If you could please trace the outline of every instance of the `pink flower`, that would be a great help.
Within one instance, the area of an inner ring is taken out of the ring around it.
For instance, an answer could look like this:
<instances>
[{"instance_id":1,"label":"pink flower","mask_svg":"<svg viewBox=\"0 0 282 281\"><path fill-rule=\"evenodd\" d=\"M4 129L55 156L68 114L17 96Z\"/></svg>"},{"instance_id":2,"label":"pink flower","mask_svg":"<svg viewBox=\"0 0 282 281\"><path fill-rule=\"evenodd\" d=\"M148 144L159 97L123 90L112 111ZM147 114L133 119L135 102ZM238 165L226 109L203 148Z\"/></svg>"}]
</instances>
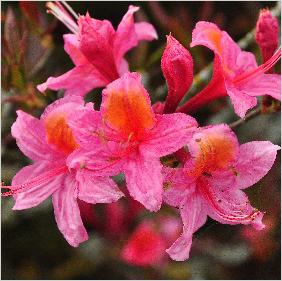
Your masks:
<instances>
[{"instance_id":1,"label":"pink flower","mask_svg":"<svg viewBox=\"0 0 282 281\"><path fill-rule=\"evenodd\" d=\"M166 246L163 238L160 234L156 229L153 223L149 221L145 221L138 226L127 242L121 253L122 259L128 263L139 266L151 266L160 263L164 255Z\"/></svg>"},{"instance_id":2,"label":"pink flower","mask_svg":"<svg viewBox=\"0 0 282 281\"><path fill-rule=\"evenodd\" d=\"M191 117L181 113L162 115L154 114L151 107L149 95L142 85L140 75L136 73L127 73L120 78L109 84L103 92L103 97L100 112L87 108L81 110L72 117L71 116L70 124L81 148L74 153L72 158L69 158L69 163L71 167L76 167L82 165L92 170L103 169L106 160L107 164L106 167L115 167L117 172L124 172L129 192L134 199L142 203L145 207L151 211L156 211L160 208L162 201L162 176L161 171L162 167L159 158L163 156L174 152L186 144L197 126L197 122Z\"/></svg>"},{"instance_id":3,"label":"pink flower","mask_svg":"<svg viewBox=\"0 0 282 281\"><path fill-rule=\"evenodd\" d=\"M54 3L49 2L48 5L50 12L60 19L73 33L64 35L65 46L65 50L69 55L76 66L66 73L58 77L50 77L45 83L38 85L38 90L43 92L48 88L55 90L65 89L65 95L78 95L83 96L93 89L106 86L109 83L118 78L124 73L128 71L128 65L124 56L129 50L137 45L139 41L143 40L150 41L158 37L154 28L151 24L144 22L134 23L133 14L140 9L134 6L129 6L128 12L124 16L116 31L108 20L97 20L92 18L88 15L78 17L77 24L69 15L60 2Z\"/></svg>"},{"instance_id":4,"label":"pink flower","mask_svg":"<svg viewBox=\"0 0 282 281\"><path fill-rule=\"evenodd\" d=\"M263 57L263 61L265 62L270 59L273 54L277 48L278 47L279 33L279 26L278 21L271 13L268 9L263 9L260 13L256 26L256 30L255 37L258 44L261 50L261 52Z\"/></svg>"},{"instance_id":5,"label":"pink flower","mask_svg":"<svg viewBox=\"0 0 282 281\"><path fill-rule=\"evenodd\" d=\"M265 226L262 222L263 213L252 207L246 195L242 190L258 182L271 168L275 160L277 151L280 147L267 141L255 141L239 145L236 136L227 125L217 125L199 129L188 144L188 147L191 158L186 162L183 168L176 169L168 168L164 168L165 179L164 179L166 191L164 195L164 200L170 205L179 208L183 224L183 233L167 251L173 260L184 260L188 258L192 242L193 233L197 231L206 221L207 215L221 223L226 224L250 224L255 228L259 230Z\"/></svg>"},{"instance_id":6,"label":"pink flower","mask_svg":"<svg viewBox=\"0 0 282 281\"><path fill-rule=\"evenodd\" d=\"M47 107L39 120L22 111L17 111L18 117L12 128L12 135L16 140L18 146L25 155L34 161L34 163L21 169L14 177L12 181L12 186L3 186L11 190L1 195L13 195L16 202L12 210L20 210L34 207L52 195L55 216L58 227L70 245L75 247L89 238L82 222L77 201L79 199L92 204L99 203L109 203L118 200L123 194L119 190L113 180L108 177L113 171L103 170L96 174L82 167L75 169L68 167L67 160L75 151L79 146L74 137L71 129L68 125L68 118L71 113L84 107L84 103L81 97L70 96L58 100ZM92 106L89 103L87 107Z\"/></svg>"},{"instance_id":7,"label":"pink flower","mask_svg":"<svg viewBox=\"0 0 282 281\"><path fill-rule=\"evenodd\" d=\"M164 113L173 113L177 107L179 103L183 97L189 89L192 83L193 79L193 60L188 50L183 47L173 36L169 35L167 38L167 44L162 56L161 62L161 66L162 70L167 82L168 86L168 94L164 108Z\"/></svg>"},{"instance_id":8,"label":"pink flower","mask_svg":"<svg viewBox=\"0 0 282 281\"><path fill-rule=\"evenodd\" d=\"M167 256L165 252L165 248L169 246L172 242L179 235L181 228L181 224L179 220L174 217L160 217L155 221L150 220L148 219L139 224L133 233L129 238L126 244L122 249L121 254L122 259L127 263L139 266L160 266L167 261Z\"/></svg>"},{"instance_id":9,"label":"pink flower","mask_svg":"<svg viewBox=\"0 0 282 281\"><path fill-rule=\"evenodd\" d=\"M191 47L198 45L203 45L213 50L215 54L214 73L213 78L209 85L201 92L186 103L179 111L184 112L191 112L210 101L216 98L229 95L235 110L236 114L243 118L248 110L254 107L257 103L256 96L269 95L279 100L281 99L281 84L280 75L274 74L265 74L268 70L272 68L281 57L281 53L280 49L266 62L258 67L254 55L249 52L242 51L226 32L220 30L215 24L201 21L197 23L192 35L192 40Z\"/></svg>"}]
</instances>

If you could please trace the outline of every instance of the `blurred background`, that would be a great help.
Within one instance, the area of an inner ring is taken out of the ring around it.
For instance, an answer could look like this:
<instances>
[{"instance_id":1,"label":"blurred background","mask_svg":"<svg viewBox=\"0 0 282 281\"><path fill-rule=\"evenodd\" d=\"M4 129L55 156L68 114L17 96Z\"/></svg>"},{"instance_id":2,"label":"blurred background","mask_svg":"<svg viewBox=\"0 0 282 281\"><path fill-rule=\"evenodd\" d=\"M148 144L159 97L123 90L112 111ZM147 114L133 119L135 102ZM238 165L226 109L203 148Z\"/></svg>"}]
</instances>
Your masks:
<instances>
[{"instance_id":1,"label":"blurred background","mask_svg":"<svg viewBox=\"0 0 282 281\"><path fill-rule=\"evenodd\" d=\"M2 279L249 279L280 279L281 260L280 251L280 152L275 164L267 176L247 191L254 206L266 212L265 218L266 228L262 231L256 232L248 226L239 226L222 225L210 219L195 235L190 258L187 262L176 262L169 259L164 250L169 247L181 232L181 226L176 209L164 206L158 214L150 214L138 203L127 196L116 203L104 205L100 204L93 206L80 201L81 215L89 233L90 239L77 248L69 246L57 228L50 199L37 207L22 211L12 211L13 198L2 198L1 207L2 242ZM46 13L46 2L2 2L1 22L2 30L1 84L2 100L1 106L2 132L2 181L8 184L19 169L30 162L20 151L10 133L11 126L16 117L16 110L21 109L39 117L45 107L64 93L49 91L44 96L36 90L36 85L43 82L50 76L57 76L72 68L72 62L64 51L62 35L69 32L66 27L52 16ZM141 72L146 87L152 98L152 103L164 100L166 95L166 84L160 68L160 60L166 41L165 35L170 33L188 48L191 38L191 33L198 20L212 21L228 32L235 41L240 41L243 48L255 53L258 63L262 61L259 49L252 35L260 9L267 7L273 9L280 22L280 11L277 2L264 1L234 2L192 1L194 2L68 2L78 14L85 14L87 10L93 18L110 20L116 28L130 4L142 7L135 17L137 21L147 20L154 25L160 38L150 43L142 43L128 53L127 57L131 70ZM271 109L266 108L265 113L234 129L241 143L256 140L269 140L276 144L280 144L280 103L271 102ZM233 112L228 99L223 98L210 104L194 114L201 125L233 122L238 119ZM195 47L190 50L194 60L194 74L201 73L195 77L195 83L188 93L186 99L193 95L207 84L210 78L211 67L206 68L214 58L211 51L203 47ZM86 99L99 104L101 100L101 88L88 94ZM137 255L128 259L127 250L135 248ZM122 190L127 191L121 178L116 179ZM280 66L276 66L276 72L280 72Z\"/></svg>"}]
</instances>

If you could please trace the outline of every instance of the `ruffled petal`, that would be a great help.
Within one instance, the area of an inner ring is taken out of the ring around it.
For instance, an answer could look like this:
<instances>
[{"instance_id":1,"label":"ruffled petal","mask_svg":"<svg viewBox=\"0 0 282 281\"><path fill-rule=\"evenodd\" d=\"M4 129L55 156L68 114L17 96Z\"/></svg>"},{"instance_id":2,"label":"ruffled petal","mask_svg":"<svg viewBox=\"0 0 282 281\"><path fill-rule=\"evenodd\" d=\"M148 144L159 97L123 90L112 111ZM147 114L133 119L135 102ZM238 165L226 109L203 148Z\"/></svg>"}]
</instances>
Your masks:
<instances>
[{"instance_id":1,"label":"ruffled petal","mask_svg":"<svg viewBox=\"0 0 282 281\"><path fill-rule=\"evenodd\" d=\"M134 139L141 139L147 130L150 130L155 124L155 118L151 106L149 95L145 88L142 86L140 73L126 73L120 78L109 84L103 91L103 98L101 106L101 111L105 125L114 130L120 135L123 140Z\"/></svg>"},{"instance_id":2,"label":"ruffled petal","mask_svg":"<svg viewBox=\"0 0 282 281\"><path fill-rule=\"evenodd\" d=\"M170 35L167 38L167 44L162 56L161 63L161 67L166 80L168 85L168 94L165 105L164 113L173 113L177 107L179 103L183 97L189 89L192 83L193 79L193 61L191 56L188 50L181 45L175 38Z\"/></svg>"},{"instance_id":3,"label":"ruffled petal","mask_svg":"<svg viewBox=\"0 0 282 281\"><path fill-rule=\"evenodd\" d=\"M263 229L264 225L262 222L263 213L252 207L250 203L246 194L240 190L230 187L225 187L220 185L220 181L217 183L214 179L212 182L207 179L202 179L198 183L199 189L206 203L208 211L208 215L212 218L224 224L245 224L243 225L251 224L258 230Z\"/></svg>"},{"instance_id":4,"label":"ruffled petal","mask_svg":"<svg viewBox=\"0 0 282 281\"><path fill-rule=\"evenodd\" d=\"M62 156L59 154L48 145L46 141L46 134L43 122L24 112L18 109L17 114L18 116L11 129L12 136L16 139L18 146L23 153L29 158L35 161L42 160L54 160Z\"/></svg>"},{"instance_id":5,"label":"ruffled petal","mask_svg":"<svg viewBox=\"0 0 282 281\"><path fill-rule=\"evenodd\" d=\"M185 200L180 208L180 212L183 224L183 232L181 236L176 240L170 248L165 251L170 255L173 260L179 261L183 261L189 258L190 250L192 243L192 239L193 233L197 231L205 222L207 217L205 209L201 201L201 198L196 194L195 194Z\"/></svg>"},{"instance_id":6,"label":"ruffled petal","mask_svg":"<svg viewBox=\"0 0 282 281\"><path fill-rule=\"evenodd\" d=\"M249 96L248 94L235 88L235 87L228 84L226 84L226 86L227 92L231 99L235 112L239 117L244 118L245 115L248 110L251 109L256 106L257 102L257 101L256 97Z\"/></svg>"},{"instance_id":7,"label":"ruffled petal","mask_svg":"<svg viewBox=\"0 0 282 281\"><path fill-rule=\"evenodd\" d=\"M162 182L163 184L163 178L161 172L162 167L158 159L154 158L147 158L137 153L131 156L126 162L124 166L124 171L128 190L131 196L136 200L143 204L148 210L153 211L157 211L161 208L163 189Z\"/></svg>"},{"instance_id":8,"label":"ruffled petal","mask_svg":"<svg viewBox=\"0 0 282 281\"><path fill-rule=\"evenodd\" d=\"M108 177L95 176L92 172L88 170L83 169L78 172L76 178L79 182L79 189L78 198L86 202L94 204L99 203L111 203L116 201L124 195L118 188L116 184L113 180Z\"/></svg>"},{"instance_id":9,"label":"ruffled petal","mask_svg":"<svg viewBox=\"0 0 282 281\"><path fill-rule=\"evenodd\" d=\"M74 34L65 34L63 35L64 41L64 49L68 54L71 58L73 62L76 66L80 65L89 64L88 60L86 58L82 52L81 53L78 36Z\"/></svg>"},{"instance_id":10,"label":"ruffled petal","mask_svg":"<svg viewBox=\"0 0 282 281\"><path fill-rule=\"evenodd\" d=\"M68 120L68 124L72 130L74 136L77 142L81 147L89 150L96 149L97 145L103 140L103 135L100 129L102 124L102 117L100 112L93 109L93 104L89 102L86 106L76 111L69 115Z\"/></svg>"},{"instance_id":11,"label":"ruffled petal","mask_svg":"<svg viewBox=\"0 0 282 281\"><path fill-rule=\"evenodd\" d=\"M99 72L105 80L106 84L111 82L119 77L116 66L114 58L113 48L114 32L113 28L110 22L105 20L101 21L93 19L88 15L84 16L80 16L78 22L80 31L79 35L80 45L80 49L85 56L88 60Z\"/></svg>"},{"instance_id":12,"label":"ruffled petal","mask_svg":"<svg viewBox=\"0 0 282 281\"><path fill-rule=\"evenodd\" d=\"M142 40L151 41L158 38L157 32L156 31L154 27L150 23L144 22L137 22L139 23L135 23L135 31L137 36L137 40L140 41Z\"/></svg>"},{"instance_id":13,"label":"ruffled petal","mask_svg":"<svg viewBox=\"0 0 282 281\"><path fill-rule=\"evenodd\" d=\"M140 147L144 153L153 155L159 157L167 155L172 153L176 151L188 143L190 139L195 131L198 125L196 120L190 116L182 113L173 113L175 114L160 115L156 115L157 122L154 128L148 132L145 139Z\"/></svg>"},{"instance_id":14,"label":"ruffled petal","mask_svg":"<svg viewBox=\"0 0 282 281\"><path fill-rule=\"evenodd\" d=\"M46 199L58 189L63 186L63 182L65 175L59 175L55 177L44 183L27 188L20 191L14 194L13 196L16 202L12 210L20 210L34 207L38 205ZM14 177L12 181L12 186L21 185L51 169L54 169L54 164L49 162L43 161L25 167L20 170Z\"/></svg>"},{"instance_id":15,"label":"ruffled petal","mask_svg":"<svg viewBox=\"0 0 282 281\"><path fill-rule=\"evenodd\" d=\"M240 90L246 93L251 96L257 96L268 95L278 100L281 100L281 75L275 74L263 74L258 77L247 82L241 85Z\"/></svg>"},{"instance_id":16,"label":"ruffled petal","mask_svg":"<svg viewBox=\"0 0 282 281\"><path fill-rule=\"evenodd\" d=\"M173 168L163 167L162 172L162 173L164 177L164 189L165 191L163 197L164 202L171 206L176 207L183 205L183 201L195 191L195 182L193 181L189 181L189 178L187 177L187 173L185 173L183 168Z\"/></svg>"},{"instance_id":17,"label":"ruffled petal","mask_svg":"<svg viewBox=\"0 0 282 281\"><path fill-rule=\"evenodd\" d=\"M65 95L71 95L84 96L90 91L96 88L100 87L104 87L108 82L105 78L103 78L99 72L89 63L75 67L69 71L62 75L57 77L49 77L46 82L41 84L36 87L41 92L47 91L47 88L54 90L58 90L63 89L65 90Z\"/></svg>"},{"instance_id":18,"label":"ruffled petal","mask_svg":"<svg viewBox=\"0 0 282 281\"><path fill-rule=\"evenodd\" d=\"M240 147L238 159L234 167L236 172L235 185L236 187L241 189L246 188L254 184L267 174L273 165L276 158L277 152L281 148L277 145L275 145L268 141L252 141L254 142L249 142L242 145Z\"/></svg>"},{"instance_id":19,"label":"ruffled petal","mask_svg":"<svg viewBox=\"0 0 282 281\"><path fill-rule=\"evenodd\" d=\"M78 184L73 176L69 176L65 178L64 187L59 190L53 194L53 202L55 217L58 227L61 232L70 245L77 247L81 243L88 240L88 235L81 219L80 212L77 201L77 186Z\"/></svg>"},{"instance_id":20,"label":"ruffled petal","mask_svg":"<svg viewBox=\"0 0 282 281\"><path fill-rule=\"evenodd\" d=\"M115 35L114 46L114 53L116 64L117 65L119 65L122 58L125 54L127 51L136 46L138 42L137 38L138 38L135 30L135 26L133 14L140 9L138 7L130 5L128 10L126 14L124 16L119 24Z\"/></svg>"},{"instance_id":21,"label":"ruffled petal","mask_svg":"<svg viewBox=\"0 0 282 281\"><path fill-rule=\"evenodd\" d=\"M90 170L97 176L112 176L116 175L122 171L123 161L117 157L115 158L113 153L109 150L108 150L106 146L97 146L96 149L87 150L82 148L76 150L68 157L66 162L69 168L78 170L86 168Z\"/></svg>"}]
</instances>

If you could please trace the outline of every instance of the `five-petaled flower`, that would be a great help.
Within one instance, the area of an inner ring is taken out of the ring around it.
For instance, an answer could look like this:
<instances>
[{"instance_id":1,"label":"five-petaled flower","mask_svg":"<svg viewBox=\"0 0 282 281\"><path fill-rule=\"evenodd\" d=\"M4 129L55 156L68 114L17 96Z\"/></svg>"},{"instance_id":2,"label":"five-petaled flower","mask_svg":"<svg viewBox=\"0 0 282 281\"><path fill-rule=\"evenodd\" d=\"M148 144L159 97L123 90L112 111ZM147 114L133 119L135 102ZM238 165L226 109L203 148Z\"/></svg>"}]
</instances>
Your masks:
<instances>
[{"instance_id":1,"label":"five-petaled flower","mask_svg":"<svg viewBox=\"0 0 282 281\"><path fill-rule=\"evenodd\" d=\"M277 150L281 148L268 141L254 141L239 145L235 135L228 126L222 124L199 129L188 144L188 148L190 156L183 168L176 169L165 167L163 171L166 190L164 197L165 202L172 206L179 208L183 224L183 233L167 251L171 258L177 260L184 260L188 258L192 241L193 233L197 231L206 221L207 215L220 222L226 224L251 224L254 228L260 230L265 226L262 222L263 213L252 207L246 195L242 190L254 184L267 174L275 161Z\"/></svg>"},{"instance_id":2,"label":"five-petaled flower","mask_svg":"<svg viewBox=\"0 0 282 281\"><path fill-rule=\"evenodd\" d=\"M129 192L134 199L142 203L145 207L151 211L158 211L162 202L162 179L160 157L167 155L176 151L188 142L197 126L195 119L182 113L167 114L161 115L154 113L151 107L149 95L141 83L141 76L136 73L128 73L108 85L103 91L103 97L100 111L94 111L93 109L87 108L78 111L70 117L70 125L78 142L81 147L69 159L69 163L70 167L78 167L82 165L91 170L103 169L106 160L108 162L106 166L114 167L121 172L124 172Z\"/></svg>"},{"instance_id":3,"label":"five-petaled flower","mask_svg":"<svg viewBox=\"0 0 282 281\"><path fill-rule=\"evenodd\" d=\"M134 23L133 15L139 8L131 5L119 25L115 31L111 23L106 20L97 20L90 17L88 13L84 16L78 16L77 24L67 13L60 3L53 3L49 2L48 4L51 11L72 30L74 34L64 34L65 50L69 55L75 65L73 69L58 77L50 77L45 83L38 85L38 89L43 92L48 88L55 90L64 89L66 95L79 95L83 96L94 88L103 87L121 76L128 71L128 65L124 57L127 52L138 44L139 41L145 40L150 41L157 38L157 34L154 28L151 24L144 22Z\"/></svg>"},{"instance_id":4,"label":"five-petaled flower","mask_svg":"<svg viewBox=\"0 0 282 281\"><path fill-rule=\"evenodd\" d=\"M209 85L202 91L188 101L179 111L190 113L216 98L222 97L229 95L235 111L237 115L243 118L248 110L256 106L257 102L257 96L268 95L279 100L281 99L281 75L275 74L264 74L269 70L277 63L281 56L281 52L280 47L271 58L262 65L258 66L254 55L250 52L242 51L239 47L225 31L221 31L215 24L201 21L197 23L192 35L191 47L199 45L203 45L213 50L215 54L214 63L214 72L213 77Z\"/></svg>"},{"instance_id":5,"label":"five-petaled flower","mask_svg":"<svg viewBox=\"0 0 282 281\"><path fill-rule=\"evenodd\" d=\"M14 177L11 186L3 186L11 190L1 195L12 195L16 202L12 210L20 210L34 207L52 195L55 216L58 227L70 245L75 246L89 238L81 220L77 199L93 204L98 203L109 203L117 201L123 194L117 187L113 180L108 177L113 172L105 169L97 173L83 169L78 170L68 167L67 160L72 154L79 147L67 122L70 113L84 107L84 102L80 97L70 96L58 100L47 107L39 120L22 111L17 111L18 116L16 121L12 127L12 135L16 140L18 146L25 155L34 161L34 163L21 169Z\"/></svg>"}]
</instances>

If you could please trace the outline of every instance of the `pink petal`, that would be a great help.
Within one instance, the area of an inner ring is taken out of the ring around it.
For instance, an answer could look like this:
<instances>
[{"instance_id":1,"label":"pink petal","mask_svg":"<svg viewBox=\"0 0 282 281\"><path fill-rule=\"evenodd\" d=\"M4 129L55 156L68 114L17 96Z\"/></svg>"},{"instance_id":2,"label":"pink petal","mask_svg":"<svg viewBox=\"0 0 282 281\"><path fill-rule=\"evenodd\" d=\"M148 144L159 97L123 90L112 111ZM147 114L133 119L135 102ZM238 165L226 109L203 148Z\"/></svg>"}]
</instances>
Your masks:
<instances>
[{"instance_id":1,"label":"pink petal","mask_svg":"<svg viewBox=\"0 0 282 281\"><path fill-rule=\"evenodd\" d=\"M48 145L46 141L46 135L44 126L43 122L24 112L18 109L17 113L18 117L14 124L13 124L11 129L12 135L16 140L18 146L23 153L29 158L35 161L38 160L53 160L62 156L59 154Z\"/></svg>"},{"instance_id":2,"label":"pink petal","mask_svg":"<svg viewBox=\"0 0 282 281\"><path fill-rule=\"evenodd\" d=\"M161 63L161 67L166 80L168 85L168 94L164 110L164 113L173 113L181 100L186 93L189 89L192 83L193 79L193 61L191 56L188 50L181 45L175 38L170 35L167 38L167 44L162 56Z\"/></svg>"},{"instance_id":3,"label":"pink petal","mask_svg":"<svg viewBox=\"0 0 282 281\"><path fill-rule=\"evenodd\" d=\"M154 127L155 123L155 116L152 109L149 94L143 86L141 82L141 76L137 73L126 73L120 78L109 84L103 91L103 97L101 107L101 112L103 117L103 121L106 127L113 129L116 135L119 135L122 140L128 140L130 135L139 139L143 138L145 133ZM110 140L113 140L113 136L111 136Z\"/></svg>"},{"instance_id":4,"label":"pink petal","mask_svg":"<svg viewBox=\"0 0 282 281\"><path fill-rule=\"evenodd\" d=\"M102 121L102 117L100 111L94 111L92 103L88 103L85 107L78 110L69 115L68 120L68 124L71 128L77 142L80 146L89 149L96 149L97 145L101 142L102 134L99 138L99 132L101 131Z\"/></svg>"},{"instance_id":5,"label":"pink petal","mask_svg":"<svg viewBox=\"0 0 282 281\"><path fill-rule=\"evenodd\" d=\"M195 190L195 186L196 188L195 182L189 182L189 179L183 168L173 168L163 167L162 172L164 176L164 189L165 191L163 197L164 202L171 206L176 207L177 207L181 206L188 196L190 196Z\"/></svg>"},{"instance_id":6,"label":"pink petal","mask_svg":"<svg viewBox=\"0 0 282 281\"><path fill-rule=\"evenodd\" d=\"M67 159L67 165L69 168L79 170L85 168L90 170L97 176L112 176L116 175L122 171L123 161L119 158L113 157L112 151L108 150L108 146L99 146L97 145L96 149L87 150L82 148L74 151ZM118 146L118 144L115 145Z\"/></svg>"},{"instance_id":7,"label":"pink petal","mask_svg":"<svg viewBox=\"0 0 282 281\"><path fill-rule=\"evenodd\" d=\"M128 190L131 196L136 200L143 204L148 210L153 211L157 211L161 208L163 190L161 169L162 167L158 159L153 158L149 159L139 154L135 154L125 163L124 167L124 171Z\"/></svg>"},{"instance_id":8,"label":"pink petal","mask_svg":"<svg viewBox=\"0 0 282 281\"><path fill-rule=\"evenodd\" d=\"M140 41L142 40L151 41L158 38L158 37L157 33L154 27L150 23L144 22L137 22L139 23L135 23L135 31L137 36L137 40Z\"/></svg>"},{"instance_id":9,"label":"pink petal","mask_svg":"<svg viewBox=\"0 0 282 281\"><path fill-rule=\"evenodd\" d=\"M63 89L65 90L65 95L71 95L84 96L93 89L100 87L104 87L108 81L103 78L99 72L89 63L88 64L80 65L76 67L62 75L57 77L49 77L46 82L41 84L36 87L41 92L47 91L47 88L54 90L58 90Z\"/></svg>"},{"instance_id":10,"label":"pink petal","mask_svg":"<svg viewBox=\"0 0 282 281\"><path fill-rule=\"evenodd\" d=\"M74 247L76 247L81 243L88 240L88 235L84 227L82 222L78 205L77 200L77 184L73 176L69 176L65 178L64 187L59 190L53 194L53 203L56 221L59 229L64 236L68 243Z\"/></svg>"},{"instance_id":11,"label":"pink petal","mask_svg":"<svg viewBox=\"0 0 282 281\"><path fill-rule=\"evenodd\" d=\"M195 119L185 114L181 113L173 113L175 114L160 115L156 115L157 122L155 126L148 134L143 142L140 147L145 153L151 154L158 157L164 156L172 153L176 151L188 143L196 129L197 123Z\"/></svg>"},{"instance_id":12,"label":"pink petal","mask_svg":"<svg viewBox=\"0 0 282 281\"><path fill-rule=\"evenodd\" d=\"M46 199L58 189L62 187L65 175L60 175L46 183L40 184L40 185L28 188L25 190L20 191L13 196L16 202L12 210L20 210L34 207L38 205ZM31 165L27 166L21 169L14 177L12 181L12 186L19 185L23 184L49 170L54 168L54 164L46 161L41 161Z\"/></svg>"},{"instance_id":13,"label":"pink petal","mask_svg":"<svg viewBox=\"0 0 282 281\"><path fill-rule=\"evenodd\" d=\"M220 185L220 180L217 184L214 179L212 183L206 179L201 179L198 185L201 193L206 202L206 204L208 211L208 215L212 218L224 224L246 224L244 225L251 224L258 230L264 228L264 224L262 222L263 213L252 207L249 202L247 195L243 192L232 187L225 187Z\"/></svg>"},{"instance_id":14,"label":"pink petal","mask_svg":"<svg viewBox=\"0 0 282 281\"><path fill-rule=\"evenodd\" d=\"M269 95L278 100L281 100L281 75L275 74L263 74L258 77L243 84L240 88L240 90L251 96L254 96Z\"/></svg>"},{"instance_id":15,"label":"pink petal","mask_svg":"<svg viewBox=\"0 0 282 281\"><path fill-rule=\"evenodd\" d=\"M131 5L118 26L115 36L114 45L114 53L116 64L117 65L119 65L122 58L125 54L127 51L136 46L138 42L135 27L133 14L140 9L137 7Z\"/></svg>"},{"instance_id":16,"label":"pink petal","mask_svg":"<svg viewBox=\"0 0 282 281\"><path fill-rule=\"evenodd\" d=\"M74 34L65 34L64 36L63 34L64 42L64 48L65 50L71 58L73 62L76 66L80 65L89 64L88 60L86 58L83 54L80 49L79 40L78 36Z\"/></svg>"},{"instance_id":17,"label":"pink petal","mask_svg":"<svg viewBox=\"0 0 282 281\"><path fill-rule=\"evenodd\" d=\"M186 200L180 208L180 212L183 223L183 232L181 236L176 240L170 248L165 251L170 255L173 260L179 261L183 261L189 258L190 250L192 243L192 239L193 233L197 231L205 222L207 217L205 209L201 202L201 198L195 194L188 198Z\"/></svg>"},{"instance_id":18,"label":"pink petal","mask_svg":"<svg viewBox=\"0 0 282 281\"><path fill-rule=\"evenodd\" d=\"M83 169L79 173L78 171L76 178L79 182L79 191L78 198L86 202L94 204L99 203L111 203L116 201L124 195L118 188L114 181L108 177L104 177L98 176L91 172Z\"/></svg>"},{"instance_id":19,"label":"pink petal","mask_svg":"<svg viewBox=\"0 0 282 281\"><path fill-rule=\"evenodd\" d=\"M276 158L277 152L280 148L278 145L275 145L268 141L252 141L254 142L249 142L242 145L240 147L237 163L234 167L238 174L236 178L235 186L241 189L249 187L257 182L266 175L273 165Z\"/></svg>"},{"instance_id":20,"label":"pink petal","mask_svg":"<svg viewBox=\"0 0 282 281\"><path fill-rule=\"evenodd\" d=\"M121 59L120 63L117 67L119 75L121 76L129 71L129 67L128 63L125 59Z\"/></svg>"},{"instance_id":21,"label":"pink petal","mask_svg":"<svg viewBox=\"0 0 282 281\"><path fill-rule=\"evenodd\" d=\"M226 86L227 92L231 99L231 101L234 107L234 109L236 113L239 117L244 118L245 115L248 110L251 109L256 106L257 102L257 99L254 97L250 96L246 93L237 89L229 84L226 84Z\"/></svg>"},{"instance_id":22,"label":"pink petal","mask_svg":"<svg viewBox=\"0 0 282 281\"><path fill-rule=\"evenodd\" d=\"M88 60L99 72L102 76L108 83L118 78L119 77L115 63L113 51L113 47L114 31L109 21L100 21L92 19L87 15L79 18L80 38L80 49L85 56Z\"/></svg>"}]
</instances>

